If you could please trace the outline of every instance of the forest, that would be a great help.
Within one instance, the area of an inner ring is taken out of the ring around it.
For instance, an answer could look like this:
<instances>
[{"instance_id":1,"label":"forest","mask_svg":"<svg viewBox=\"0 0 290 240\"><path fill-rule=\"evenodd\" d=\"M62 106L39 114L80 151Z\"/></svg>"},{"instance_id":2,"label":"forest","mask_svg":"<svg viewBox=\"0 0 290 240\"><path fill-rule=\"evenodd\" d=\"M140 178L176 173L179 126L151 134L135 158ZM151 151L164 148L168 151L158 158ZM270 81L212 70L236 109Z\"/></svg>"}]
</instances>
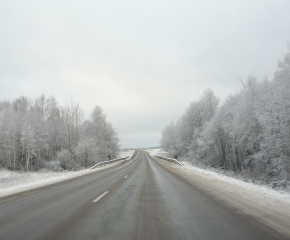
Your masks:
<instances>
[{"instance_id":1,"label":"forest","mask_svg":"<svg viewBox=\"0 0 290 240\"><path fill-rule=\"evenodd\" d=\"M100 161L111 159L116 157L119 149L119 140L117 134L111 124L106 120L106 116L101 107L95 106L91 114L89 119L85 119L85 115L79 104L72 100L65 106L60 106L54 96L48 97L42 95L34 100L27 97L20 97L12 101L0 101L0 166L11 170L32 171L36 171L43 168L52 168L55 170L76 170L89 167Z\"/></svg>"},{"instance_id":2,"label":"forest","mask_svg":"<svg viewBox=\"0 0 290 240\"><path fill-rule=\"evenodd\" d=\"M185 112L176 122L172 122L163 129L160 143L162 148L168 152L171 157L184 160L196 165L220 168L229 171L240 173L252 179L256 179L267 183L274 187L284 188L289 186L290 180L290 48L288 48L288 52L280 62L272 80L266 79L258 80L256 76L250 75L246 81L241 81L241 88L235 93L229 96L221 103L218 98L212 90L206 90L198 101L191 102Z\"/></svg>"}]
</instances>

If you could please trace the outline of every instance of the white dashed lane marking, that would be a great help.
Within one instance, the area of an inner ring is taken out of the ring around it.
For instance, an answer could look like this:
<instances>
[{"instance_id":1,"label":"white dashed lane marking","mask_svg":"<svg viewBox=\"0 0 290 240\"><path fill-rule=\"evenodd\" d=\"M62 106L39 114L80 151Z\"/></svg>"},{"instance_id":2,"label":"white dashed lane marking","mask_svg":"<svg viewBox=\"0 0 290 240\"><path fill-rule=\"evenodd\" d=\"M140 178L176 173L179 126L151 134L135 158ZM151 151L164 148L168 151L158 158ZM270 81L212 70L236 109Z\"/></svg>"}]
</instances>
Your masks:
<instances>
[{"instance_id":1,"label":"white dashed lane marking","mask_svg":"<svg viewBox=\"0 0 290 240\"><path fill-rule=\"evenodd\" d=\"M108 193L110 191L105 191L104 193L99 196L99 197L94 200L93 201L93 202L97 202L98 201Z\"/></svg>"}]
</instances>

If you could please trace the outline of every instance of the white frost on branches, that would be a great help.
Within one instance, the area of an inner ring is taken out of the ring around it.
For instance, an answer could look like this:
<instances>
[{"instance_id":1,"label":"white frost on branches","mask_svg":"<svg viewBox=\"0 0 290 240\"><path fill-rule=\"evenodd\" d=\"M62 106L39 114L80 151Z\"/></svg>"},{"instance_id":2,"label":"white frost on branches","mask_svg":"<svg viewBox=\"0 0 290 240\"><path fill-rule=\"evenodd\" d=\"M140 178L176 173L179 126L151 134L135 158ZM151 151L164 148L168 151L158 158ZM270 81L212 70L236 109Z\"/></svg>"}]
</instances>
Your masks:
<instances>
[{"instance_id":1,"label":"white frost on branches","mask_svg":"<svg viewBox=\"0 0 290 240\"><path fill-rule=\"evenodd\" d=\"M286 187L290 180L290 50L285 56L283 60L279 62L278 67L273 80L257 81L256 77L252 75L249 76L246 82L241 82L243 87L239 92L228 97L221 106L218 106L218 100L212 91L207 90L199 101L192 102L189 107L176 123L171 123L162 131L162 137L160 142L163 149L170 153L171 157L186 159L193 162L245 173L254 179L260 179L270 183L274 187L278 186L282 187Z\"/></svg>"},{"instance_id":2,"label":"white frost on branches","mask_svg":"<svg viewBox=\"0 0 290 240\"><path fill-rule=\"evenodd\" d=\"M0 102L0 166L13 170L37 170L45 166L50 166L49 162L56 160L60 163L59 170L63 169L74 170L79 169L83 167L87 168L95 164L99 161L104 161L116 157L119 149L119 140L115 131L111 124L107 121L102 109L97 105L93 111L90 120L85 120L83 112L78 103L71 100L69 104L65 106L59 106L57 101L53 96L48 98L43 95L34 100L25 97L21 97L13 101L4 101Z\"/></svg>"}]
</instances>

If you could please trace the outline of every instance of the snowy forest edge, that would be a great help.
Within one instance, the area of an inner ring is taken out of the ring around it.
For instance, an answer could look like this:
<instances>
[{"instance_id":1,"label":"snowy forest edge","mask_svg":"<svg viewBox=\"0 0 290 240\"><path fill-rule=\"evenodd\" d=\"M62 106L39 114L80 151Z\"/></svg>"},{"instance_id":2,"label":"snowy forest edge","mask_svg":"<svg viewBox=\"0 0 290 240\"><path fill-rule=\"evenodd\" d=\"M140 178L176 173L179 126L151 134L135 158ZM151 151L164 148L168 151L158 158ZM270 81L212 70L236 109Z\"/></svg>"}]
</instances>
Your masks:
<instances>
[{"instance_id":1,"label":"snowy forest edge","mask_svg":"<svg viewBox=\"0 0 290 240\"><path fill-rule=\"evenodd\" d=\"M212 90L206 90L198 101L191 102L185 112L176 122L172 122L163 129L160 144L163 149L168 152L170 156L180 160L189 162L194 165L214 167L241 174L250 178L262 181L273 187L285 188L289 188L290 176L290 50L288 46L288 52L284 57L283 61L279 61L277 70L272 80L265 79L262 81L258 81L256 76L250 75L245 83L242 80L242 89L238 92L229 96L220 105L220 101L216 96Z\"/></svg>"},{"instance_id":2,"label":"snowy forest edge","mask_svg":"<svg viewBox=\"0 0 290 240\"><path fill-rule=\"evenodd\" d=\"M116 132L112 126L107 120L102 108L97 105L93 110L89 119L85 119L84 113L79 104L72 100L65 106L60 106L55 98L52 96L48 98L44 94L34 100L27 97L20 97L12 101L0 101L0 166L11 170L30 171L34 171L44 168L56 171L71 170L79 170L83 168L87 168L99 162L115 158L119 151L119 139Z\"/></svg>"}]
</instances>

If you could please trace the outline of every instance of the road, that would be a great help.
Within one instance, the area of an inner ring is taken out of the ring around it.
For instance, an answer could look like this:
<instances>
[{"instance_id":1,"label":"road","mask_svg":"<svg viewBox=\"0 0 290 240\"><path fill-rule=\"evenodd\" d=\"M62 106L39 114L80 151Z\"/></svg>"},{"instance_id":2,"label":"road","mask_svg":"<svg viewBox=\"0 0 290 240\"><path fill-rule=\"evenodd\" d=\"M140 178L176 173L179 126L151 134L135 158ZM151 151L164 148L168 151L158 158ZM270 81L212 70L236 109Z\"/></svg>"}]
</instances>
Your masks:
<instances>
[{"instance_id":1,"label":"road","mask_svg":"<svg viewBox=\"0 0 290 240\"><path fill-rule=\"evenodd\" d=\"M60 183L0 199L0 240L18 239L25 240L41 239L46 240L51 239L55 240L62 239L114 239L119 240L142 239L151 240L155 239L212 240L282 240L286 238L258 223L253 219L248 218L208 196L184 180L163 168L144 151L139 151L133 159L113 168Z\"/></svg>"}]
</instances>

